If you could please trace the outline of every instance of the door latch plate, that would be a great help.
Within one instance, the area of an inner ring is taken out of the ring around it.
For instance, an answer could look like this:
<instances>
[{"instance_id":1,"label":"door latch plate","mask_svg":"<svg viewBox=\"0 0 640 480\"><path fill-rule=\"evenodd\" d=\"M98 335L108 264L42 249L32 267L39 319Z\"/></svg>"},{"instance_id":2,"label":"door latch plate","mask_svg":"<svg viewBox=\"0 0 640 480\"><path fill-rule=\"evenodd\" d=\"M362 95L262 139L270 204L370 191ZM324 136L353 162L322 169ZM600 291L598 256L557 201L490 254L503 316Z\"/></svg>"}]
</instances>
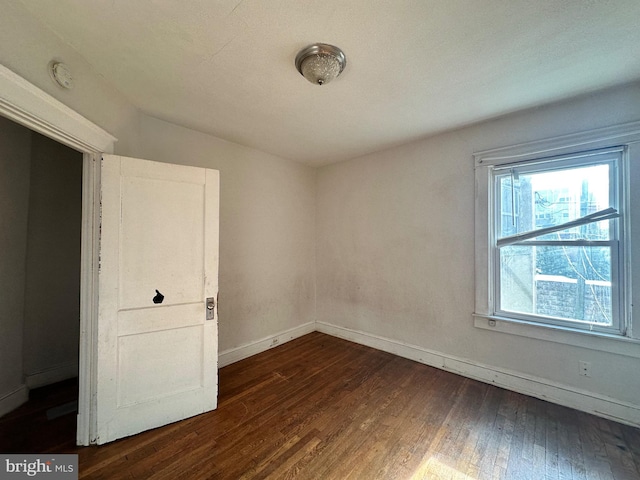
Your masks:
<instances>
[{"instance_id":1,"label":"door latch plate","mask_svg":"<svg viewBox=\"0 0 640 480\"><path fill-rule=\"evenodd\" d=\"M214 297L208 297L206 300L206 320L213 320L215 317L215 301Z\"/></svg>"}]
</instances>

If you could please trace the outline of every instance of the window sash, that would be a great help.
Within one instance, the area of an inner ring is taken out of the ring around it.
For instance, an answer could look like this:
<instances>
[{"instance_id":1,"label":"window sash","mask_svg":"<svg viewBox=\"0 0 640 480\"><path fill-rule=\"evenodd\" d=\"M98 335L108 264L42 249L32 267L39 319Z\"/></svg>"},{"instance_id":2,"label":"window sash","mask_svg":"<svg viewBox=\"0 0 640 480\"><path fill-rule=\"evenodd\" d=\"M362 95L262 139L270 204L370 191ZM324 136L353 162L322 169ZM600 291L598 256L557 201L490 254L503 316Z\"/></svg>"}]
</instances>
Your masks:
<instances>
[{"instance_id":1,"label":"window sash","mask_svg":"<svg viewBox=\"0 0 640 480\"><path fill-rule=\"evenodd\" d=\"M529 322L566 327L574 329L592 331L604 333L625 334L624 328L624 322L621 322L621 313L620 296L621 286L619 280L620 276L619 265L619 257L620 241L608 241L606 246L610 248L611 270L611 325L577 319L572 319L548 316L532 313L519 312L512 310L503 309L501 303L501 291L500 264L501 260L499 249L496 249L494 272L494 291L495 309L492 315Z\"/></svg>"},{"instance_id":2,"label":"window sash","mask_svg":"<svg viewBox=\"0 0 640 480\"><path fill-rule=\"evenodd\" d=\"M527 173L538 170L550 170L563 168L565 164L585 165L589 163L603 163L602 156L608 156L611 158L619 158L619 155L624 152L624 146L614 146L616 147L605 148L558 156L550 156L525 160L518 160L511 162L497 163L492 166L493 171L497 172L514 169L518 174ZM553 165L553 168L548 168L547 165ZM587 159L594 160L591 162Z\"/></svg>"},{"instance_id":3,"label":"window sash","mask_svg":"<svg viewBox=\"0 0 640 480\"><path fill-rule=\"evenodd\" d=\"M621 215L612 207L605 209L559 225L542 228L500 238L497 241L497 248L509 245L518 244L526 240L532 239L543 235L556 232L605 220L617 218Z\"/></svg>"},{"instance_id":4,"label":"window sash","mask_svg":"<svg viewBox=\"0 0 640 480\"><path fill-rule=\"evenodd\" d=\"M576 240L529 240L510 243L511 246L585 246L589 247L602 246L610 246L616 244L618 240L588 240L578 239Z\"/></svg>"},{"instance_id":5,"label":"window sash","mask_svg":"<svg viewBox=\"0 0 640 480\"><path fill-rule=\"evenodd\" d=\"M584 239L564 240L535 240L536 237L604 220L613 220L620 217L619 208L620 203L621 165L623 148L613 148L559 157L538 159L499 165L490 166L493 189L492 214L490 248L495 252L491 255L494 261L493 269L493 314L524 321L606 333L625 334L621 317L622 270L620 264L620 242L618 222L610 221L609 240L588 240ZM611 326L577 319L567 319L512 311L503 309L501 303L501 272L500 255L501 247L514 246L593 246L609 247L611 266ZM609 191L609 203L611 207L562 224L498 238L502 210L500 184L498 179L508 173L512 179L524 174L585 167L599 164L610 164Z\"/></svg>"}]
</instances>

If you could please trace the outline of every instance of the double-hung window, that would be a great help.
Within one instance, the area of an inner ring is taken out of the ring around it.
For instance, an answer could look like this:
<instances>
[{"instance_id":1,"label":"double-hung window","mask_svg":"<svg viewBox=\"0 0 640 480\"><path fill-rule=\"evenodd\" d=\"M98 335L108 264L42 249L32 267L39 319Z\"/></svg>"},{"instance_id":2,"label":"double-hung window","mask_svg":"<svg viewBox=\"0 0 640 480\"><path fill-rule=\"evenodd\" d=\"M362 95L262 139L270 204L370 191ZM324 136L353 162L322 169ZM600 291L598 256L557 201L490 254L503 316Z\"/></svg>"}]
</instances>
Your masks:
<instances>
[{"instance_id":1,"label":"double-hung window","mask_svg":"<svg viewBox=\"0 0 640 480\"><path fill-rule=\"evenodd\" d=\"M614 339L640 339L640 322L634 321L631 309L634 298L640 300L639 250L640 242L638 232L640 216L636 206L640 184L640 122L475 153L476 189L476 290L475 325L482 328L496 328L504 332L536 336L547 339L564 338L574 332L599 335ZM535 333L536 326L569 333L555 334Z\"/></svg>"},{"instance_id":2,"label":"double-hung window","mask_svg":"<svg viewBox=\"0 0 640 480\"><path fill-rule=\"evenodd\" d=\"M494 196L492 230L495 312L502 316L575 328L620 333L623 326L620 321L620 296L624 283L622 272L624 246L620 234L622 229L620 177L623 148L615 148L602 151L589 151L571 155L496 166L491 172Z\"/></svg>"}]
</instances>

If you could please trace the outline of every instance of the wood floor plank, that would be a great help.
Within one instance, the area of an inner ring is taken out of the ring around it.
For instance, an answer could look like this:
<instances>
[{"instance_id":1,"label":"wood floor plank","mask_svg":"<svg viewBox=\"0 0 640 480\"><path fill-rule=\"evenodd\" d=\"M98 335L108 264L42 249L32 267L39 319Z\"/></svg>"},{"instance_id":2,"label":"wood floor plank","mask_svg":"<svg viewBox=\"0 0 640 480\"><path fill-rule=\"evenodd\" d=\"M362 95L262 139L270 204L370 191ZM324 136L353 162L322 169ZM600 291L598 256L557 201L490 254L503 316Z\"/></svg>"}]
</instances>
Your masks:
<instances>
[{"instance_id":1,"label":"wood floor plank","mask_svg":"<svg viewBox=\"0 0 640 480\"><path fill-rule=\"evenodd\" d=\"M81 479L201 479L396 480L441 479L480 480L486 479L537 480L640 479L640 430L465 378L386 353L315 332L219 370L219 394L218 410L99 447L75 448L74 414L47 421L45 411L77 397L77 386L72 383L34 393L33 401L0 419L0 451L32 453L78 453Z\"/></svg>"}]
</instances>

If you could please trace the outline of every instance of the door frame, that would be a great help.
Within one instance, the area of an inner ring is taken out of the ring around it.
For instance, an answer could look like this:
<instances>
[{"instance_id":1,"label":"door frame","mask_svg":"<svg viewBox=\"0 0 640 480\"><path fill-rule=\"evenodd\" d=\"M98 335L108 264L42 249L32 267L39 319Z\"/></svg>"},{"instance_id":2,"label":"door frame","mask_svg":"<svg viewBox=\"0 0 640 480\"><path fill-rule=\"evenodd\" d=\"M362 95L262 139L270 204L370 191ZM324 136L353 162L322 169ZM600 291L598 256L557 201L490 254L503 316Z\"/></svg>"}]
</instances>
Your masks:
<instances>
[{"instance_id":1,"label":"door frame","mask_svg":"<svg viewBox=\"0 0 640 480\"><path fill-rule=\"evenodd\" d=\"M80 288L79 392L76 441L78 445L88 445L96 441L96 358L98 306L98 284L100 229L100 165L102 153L113 153L116 138L103 129L4 66L0 63L0 115L67 146L83 154L81 259Z\"/></svg>"}]
</instances>

